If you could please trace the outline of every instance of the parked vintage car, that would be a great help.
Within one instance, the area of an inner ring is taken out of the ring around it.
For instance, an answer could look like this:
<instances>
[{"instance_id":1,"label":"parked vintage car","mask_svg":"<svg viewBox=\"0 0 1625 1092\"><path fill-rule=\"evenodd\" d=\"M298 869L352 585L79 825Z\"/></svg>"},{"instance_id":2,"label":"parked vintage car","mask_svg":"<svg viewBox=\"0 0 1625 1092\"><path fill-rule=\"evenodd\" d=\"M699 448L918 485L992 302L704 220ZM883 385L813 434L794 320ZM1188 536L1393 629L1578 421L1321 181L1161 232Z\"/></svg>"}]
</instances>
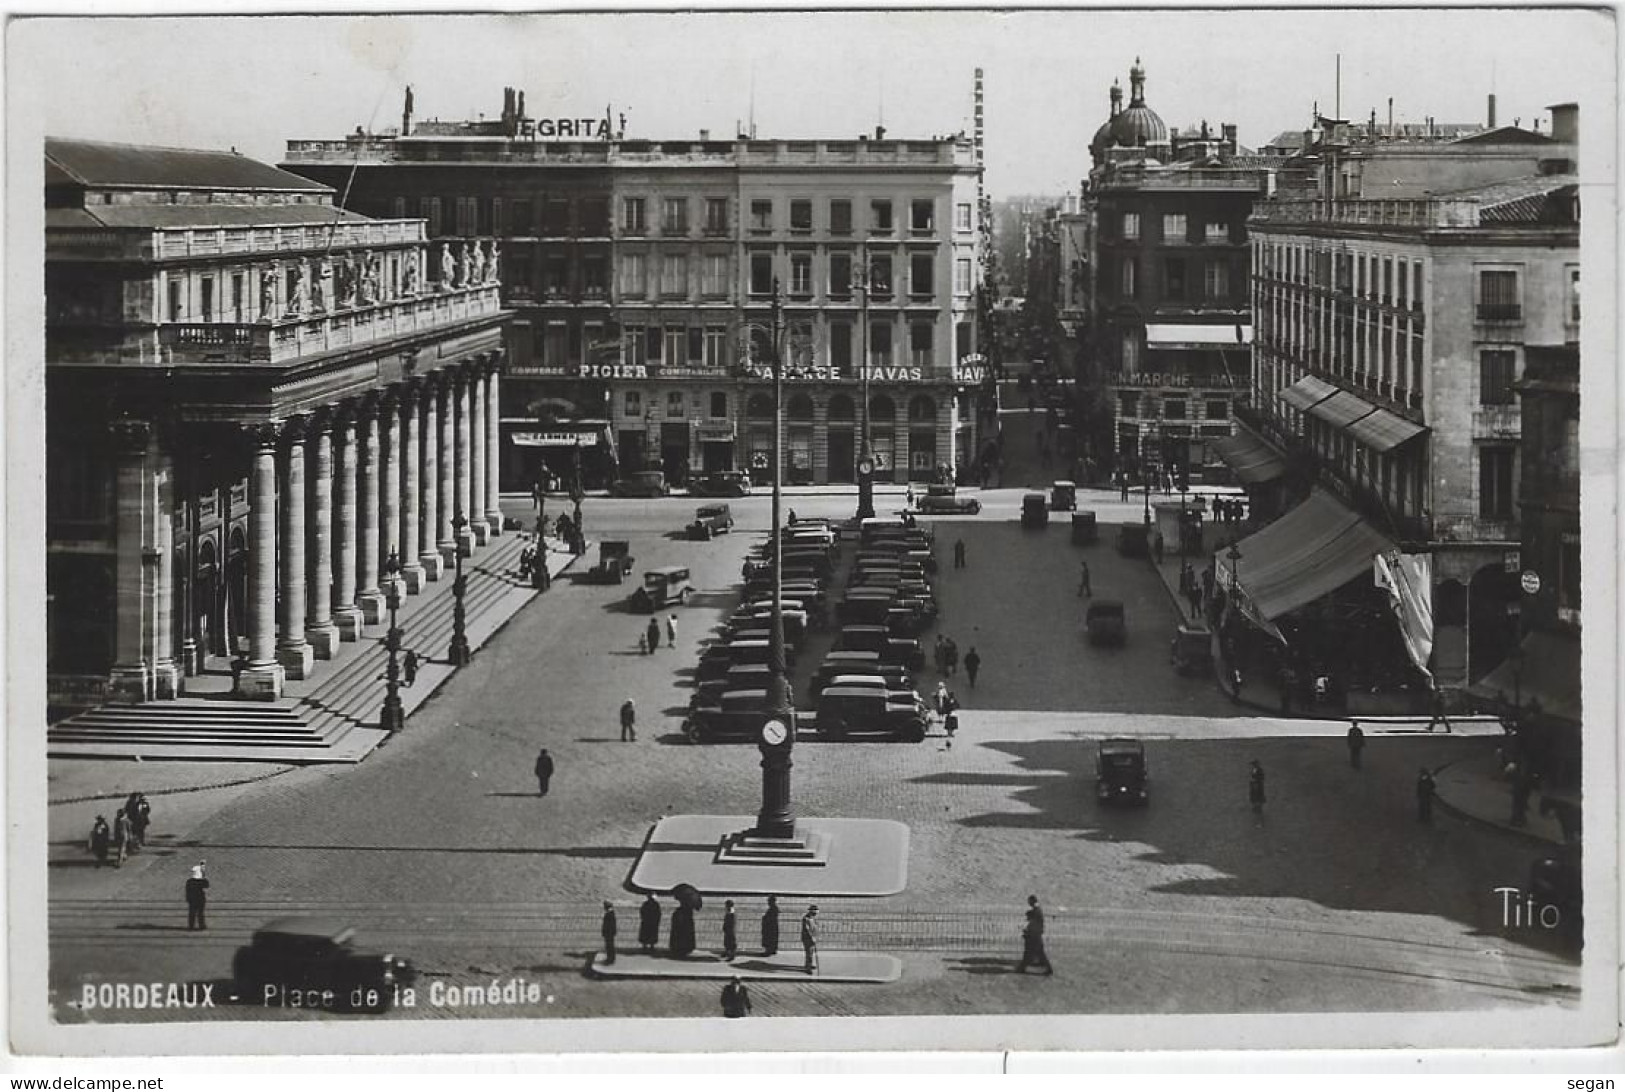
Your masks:
<instances>
[{"instance_id":1,"label":"parked vintage car","mask_svg":"<svg viewBox=\"0 0 1625 1092\"><path fill-rule=\"evenodd\" d=\"M1048 513L1047 500L1044 494L1040 492L1028 492L1023 497L1020 520L1023 528L1045 528L1048 523Z\"/></svg>"},{"instance_id":2,"label":"parked vintage car","mask_svg":"<svg viewBox=\"0 0 1625 1092\"><path fill-rule=\"evenodd\" d=\"M1055 480L1051 486L1049 506L1053 511L1070 510L1075 509L1077 488L1075 482L1068 480Z\"/></svg>"},{"instance_id":3,"label":"parked vintage car","mask_svg":"<svg viewBox=\"0 0 1625 1092\"><path fill-rule=\"evenodd\" d=\"M691 743L703 743L725 738L740 739L754 739L769 710L767 689L726 690L713 703L695 708L681 725L681 732Z\"/></svg>"},{"instance_id":4,"label":"parked vintage car","mask_svg":"<svg viewBox=\"0 0 1625 1092\"><path fill-rule=\"evenodd\" d=\"M1121 645L1126 641L1126 625L1124 605L1119 599L1095 599L1090 602L1085 614L1085 626L1091 643Z\"/></svg>"},{"instance_id":5,"label":"parked vintage car","mask_svg":"<svg viewBox=\"0 0 1625 1092\"><path fill-rule=\"evenodd\" d=\"M695 518L687 527L687 532L692 539L708 540L717 534L725 533L732 530L734 523L729 504L724 503L705 504L697 508Z\"/></svg>"},{"instance_id":6,"label":"parked vintage car","mask_svg":"<svg viewBox=\"0 0 1625 1092\"><path fill-rule=\"evenodd\" d=\"M1123 802L1141 804L1148 803L1148 776L1143 743L1135 739L1112 738L1100 741L1097 750L1096 773L1096 796L1098 802Z\"/></svg>"},{"instance_id":7,"label":"parked vintage car","mask_svg":"<svg viewBox=\"0 0 1625 1092\"><path fill-rule=\"evenodd\" d=\"M617 497L662 497L668 495L671 490L662 471L640 471L628 475L614 482L610 489L611 495Z\"/></svg>"},{"instance_id":8,"label":"parked vintage car","mask_svg":"<svg viewBox=\"0 0 1625 1092\"><path fill-rule=\"evenodd\" d=\"M649 614L672 603L686 604L693 590L689 568L677 566L665 566L651 569L644 573L642 586L632 593L633 606Z\"/></svg>"},{"instance_id":9,"label":"parked vintage car","mask_svg":"<svg viewBox=\"0 0 1625 1092\"><path fill-rule=\"evenodd\" d=\"M918 511L923 514L975 514L980 512L982 506L979 499L972 497L961 497L954 485L930 485L923 496L917 502Z\"/></svg>"},{"instance_id":10,"label":"parked vintage car","mask_svg":"<svg viewBox=\"0 0 1625 1092\"><path fill-rule=\"evenodd\" d=\"M1123 557L1142 558L1149 555L1149 528L1145 523L1131 522L1119 525L1116 543L1117 552Z\"/></svg>"},{"instance_id":11,"label":"parked vintage car","mask_svg":"<svg viewBox=\"0 0 1625 1092\"><path fill-rule=\"evenodd\" d=\"M282 1007L304 1007L318 1010L384 1012L393 1006L397 988L412 985L417 974L409 960L390 954L373 954L353 947L354 928L342 919L318 917L284 917L269 922L253 933L250 944L237 950L231 963L235 987L248 999Z\"/></svg>"},{"instance_id":12,"label":"parked vintage car","mask_svg":"<svg viewBox=\"0 0 1625 1092\"><path fill-rule=\"evenodd\" d=\"M621 584L634 568L634 559L630 553L629 541L623 540L606 540L601 541L599 545L598 561L588 573L589 582Z\"/></svg>"},{"instance_id":13,"label":"parked vintage car","mask_svg":"<svg viewBox=\"0 0 1625 1092\"><path fill-rule=\"evenodd\" d=\"M734 665L770 663L769 641L765 639L720 641L706 647L702 653L695 675L697 681L725 677ZM793 666L796 656L794 647L787 641L785 652L787 668Z\"/></svg>"},{"instance_id":14,"label":"parked vintage car","mask_svg":"<svg viewBox=\"0 0 1625 1092\"><path fill-rule=\"evenodd\" d=\"M1071 518L1071 542L1075 545L1093 545L1098 539L1097 513L1093 510L1085 509L1074 512Z\"/></svg>"},{"instance_id":15,"label":"parked vintage car","mask_svg":"<svg viewBox=\"0 0 1625 1092\"><path fill-rule=\"evenodd\" d=\"M925 711L916 696L865 686L839 686L832 683L821 690L814 724L820 737L838 740L861 734L881 734L900 741L919 742L925 739L928 723Z\"/></svg>"},{"instance_id":16,"label":"parked vintage car","mask_svg":"<svg viewBox=\"0 0 1625 1092\"><path fill-rule=\"evenodd\" d=\"M703 475L690 482L689 493L693 496L724 497L742 497L750 494L751 488L748 474L742 471L722 471Z\"/></svg>"},{"instance_id":17,"label":"parked vintage car","mask_svg":"<svg viewBox=\"0 0 1625 1092\"><path fill-rule=\"evenodd\" d=\"M873 651L833 651L825 655L814 673L810 682L811 693L816 697L833 678L845 674L877 674L886 675L907 670L901 664L883 662L881 654Z\"/></svg>"},{"instance_id":18,"label":"parked vintage car","mask_svg":"<svg viewBox=\"0 0 1625 1092\"><path fill-rule=\"evenodd\" d=\"M1180 625L1173 639L1170 652L1171 662L1180 675L1202 675L1210 672L1213 664L1212 647L1212 632L1201 622L1188 622Z\"/></svg>"},{"instance_id":19,"label":"parked vintage car","mask_svg":"<svg viewBox=\"0 0 1625 1092\"><path fill-rule=\"evenodd\" d=\"M875 625L850 625L843 628L837 636L832 651L872 651L880 653L882 663L897 663L915 671L923 670L925 658L920 642L912 638L897 636L883 626Z\"/></svg>"}]
</instances>

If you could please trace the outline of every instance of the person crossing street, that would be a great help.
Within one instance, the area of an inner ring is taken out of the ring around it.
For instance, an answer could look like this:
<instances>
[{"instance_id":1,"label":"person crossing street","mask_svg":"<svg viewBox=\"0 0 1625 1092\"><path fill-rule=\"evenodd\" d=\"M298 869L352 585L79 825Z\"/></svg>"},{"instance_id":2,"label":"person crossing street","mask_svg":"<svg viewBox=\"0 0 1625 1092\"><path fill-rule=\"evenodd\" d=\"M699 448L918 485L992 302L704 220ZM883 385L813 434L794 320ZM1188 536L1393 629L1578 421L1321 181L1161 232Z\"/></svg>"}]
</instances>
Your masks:
<instances>
[{"instance_id":1,"label":"person crossing street","mask_svg":"<svg viewBox=\"0 0 1625 1092\"><path fill-rule=\"evenodd\" d=\"M975 646L972 646L964 658L964 665L970 685L973 691L976 687L976 682L982 660Z\"/></svg>"},{"instance_id":2,"label":"person crossing street","mask_svg":"<svg viewBox=\"0 0 1625 1092\"><path fill-rule=\"evenodd\" d=\"M1052 975L1054 971L1047 955L1044 942L1045 918L1036 895L1030 895L1028 899L1029 908L1026 912L1026 923L1022 931L1023 943L1023 953L1016 970L1024 974L1029 966L1041 967L1046 975Z\"/></svg>"}]
</instances>

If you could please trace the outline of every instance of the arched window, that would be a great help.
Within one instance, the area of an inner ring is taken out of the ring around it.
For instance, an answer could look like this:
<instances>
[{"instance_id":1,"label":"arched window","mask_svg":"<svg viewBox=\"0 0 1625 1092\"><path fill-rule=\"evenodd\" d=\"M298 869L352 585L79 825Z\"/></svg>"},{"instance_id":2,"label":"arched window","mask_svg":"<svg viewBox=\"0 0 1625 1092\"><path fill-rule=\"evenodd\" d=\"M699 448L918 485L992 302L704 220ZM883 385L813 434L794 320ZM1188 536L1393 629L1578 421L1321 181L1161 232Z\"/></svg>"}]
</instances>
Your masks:
<instances>
[{"instance_id":1,"label":"arched window","mask_svg":"<svg viewBox=\"0 0 1625 1092\"><path fill-rule=\"evenodd\" d=\"M872 397L870 401L870 416L873 421L890 422L894 420L896 414L894 402L890 397L882 394Z\"/></svg>"},{"instance_id":2,"label":"arched window","mask_svg":"<svg viewBox=\"0 0 1625 1092\"><path fill-rule=\"evenodd\" d=\"M850 421L854 419L855 413L855 408L853 400L849 395L842 393L837 393L831 396L828 405L828 417L830 421Z\"/></svg>"},{"instance_id":3,"label":"arched window","mask_svg":"<svg viewBox=\"0 0 1625 1092\"><path fill-rule=\"evenodd\" d=\"M772 398L763 392L750 395L747 404L747 416L751 418L764 418L771 419L774 412Z\"/></svg>"},{"instance_id":4,"label":"arched window","mask_svg":"<svg viewBox=\"0 0 1625 1092\"><path fill-rule=\"evenodd\" d=\"M814 414L813 400L804 392L796 392L788 401L786 413L787 419L795 421L812 421Z\"/></svg>"},{"instance_id":5,"label":"arched window","mask_svg":"<svg viewBox=\"0 0 1625 1092\"><path fill-rule=\"evenodd\" d=\"M915 396L909 401L908 414L910 422L920 422L935 423L937 412L935 400L924 394Z\"/></svg>"}]
</instances>

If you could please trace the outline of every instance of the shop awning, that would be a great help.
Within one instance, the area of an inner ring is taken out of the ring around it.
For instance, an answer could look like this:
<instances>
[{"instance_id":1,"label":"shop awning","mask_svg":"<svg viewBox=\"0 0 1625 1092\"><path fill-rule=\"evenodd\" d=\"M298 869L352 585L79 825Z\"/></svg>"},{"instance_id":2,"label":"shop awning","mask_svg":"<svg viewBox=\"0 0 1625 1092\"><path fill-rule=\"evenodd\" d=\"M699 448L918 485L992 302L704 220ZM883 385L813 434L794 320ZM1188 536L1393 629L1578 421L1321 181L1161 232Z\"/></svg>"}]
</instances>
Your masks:
<instances>
[{"instance_id":1,"label":"shop awning","mask_svg":"<svg viewBox=\"0 0 1625 1092\"><path fill-rule=\"evenodd\" d=\"M1377 408L1369 415L1351 422L1347 430L1354 438L1375 451L1385 453L1424 433L1427 429L1385 409Z\"/></svg>"},{"instance_id":2,"label":"shop awning","mask_svg":"<svg viewBox=\"0 0 1625 1092\"><path fill-rule=\"evenodd\" d=\"M1236 545L1241 557L1237 576L1243 597L1254 615L1269 622L1319 598L1361 575L1371 575L1374 556L1396 547L1328 493L1316 487L1308 499L1281 518ZM1221 585L1232 586L1231 563L1226 550L1215 554Z\"/></svg>"},{"instance_id":3,"label":"shop awning","mask_svg":"<svg viewBox=\"0 0 1625 1092\"><path fill-rule=\"evenodd\" d=\"M1330 397L1314 405L1307 410L1309 414L1327 422L1340 429L1346 429L1354 422L1371 414L1376 409L1373 405L1345 391L1339 391Z\"/></svg>"},{"instance_id":4,"label":"shop awning","mask_svg":"<svg viewBox=\"0 0 1625 1092\"><path fill-rule=\"evenodd\" d=\"M1581 656L1578 638L1538 630L1527 633L1521 645L1522 657L1509 657L1481 679L1468 687L1468 693L1485 701L1504 704L1509 708L1516 699L1527 708L1532 698L1539 701L1539 714L1577 723L1581 722Z\"/></svg>"},{"instance_id":5,"label":"shop awning","mask_svg":"<svg viewBox=\"0 0 1625 1092\"><path fill-rule=\"evenodd\" d=\"M1338 388L1314 376L1306 375L1290 386L1277 393L1280 398L1298 410L1303 411L1339 392Z\"/></svg>"},{"instance_id":6,"label":"shop awning","mask_svg":"<svg viewBox=\"0 0 1625 1092\"><path fill-rule=\"evenodd\" d=\"M1247 432L1240 433L1214 441L1210 446L1233 471L1243 484L1260 484L1277 479L1285 473L1285 462L1260 439Z\"/></svg>"},{"instance_id":7,"label":"shop awning","mask_svg":"<svg viewBox=\"0 0 1625 1092\"><path fill-rule=\"evenodd\" d=\"M1233 323L1222 325L1165 324L1148 324L1146 328L1146 345L1152 349L1205 349L1242 347L1251 345L1253 338L1253 326Z\"/></svg>"}]
</instances>

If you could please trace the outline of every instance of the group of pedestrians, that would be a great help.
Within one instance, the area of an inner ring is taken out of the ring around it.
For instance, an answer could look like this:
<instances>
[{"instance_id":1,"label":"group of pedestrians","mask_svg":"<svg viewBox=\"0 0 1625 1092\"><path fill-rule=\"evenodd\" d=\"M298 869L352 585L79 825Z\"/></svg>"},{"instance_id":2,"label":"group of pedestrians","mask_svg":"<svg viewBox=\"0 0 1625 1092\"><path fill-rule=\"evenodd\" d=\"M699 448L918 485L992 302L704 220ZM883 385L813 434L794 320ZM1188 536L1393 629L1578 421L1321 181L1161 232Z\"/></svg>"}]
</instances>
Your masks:
<instances>
[{"instance_id":1,"label":"group of pedestrians","mask_svg":"<svg viewBox=\"0 0 1625 1092\"><path fill-rule=\"evenodd\" d=\"M131 792L123 804L116 812L111 826L103 815L97 815L88 838L87 847L95 859L97 869L107 864L111 858L114 867L121 867L125 860L144 846L151 821L151 806L144 792Z\"/></svg>"},{"instance_id":2,"label":"group of pedestrians","mask_svg":"<svg viewBox=\"0 0 1625 1092\"><path fill-rule=\"evenodd\" d=\"M691 957L697 947L696 906L681 898L671 913L668 937L668 952L673 958ZM650 893L639 907L638 945L642 954L653 955L659 945L664 909L654 894ZM781 915L777 895L769 895L760 922L760 944L762 957L775 957L780 949ZM818 907L810 904L801 918L800 933L806 975L818 971ZM722 959L727 962L736 959L740 951L738 917L735 901L728 899L724 903L721 925ZM618 918L614 903L605 900L600 932L604 943L604 964L614 964L617 956Z\"/></svg>"},{"instance_id":3,"label":"group of pedestrians","mask_svg":"<svg viewBox=\"0 0 1625 1092\"><path fill-rule=\"evenodd\" d=\"M530 582L535 588L545 591L551 586L551 577L546 558L547 548L539 525L536 541L528 544L520 551L518 575L520 580Z\"/></svg>"},{"instance_id":4,"label":"group of pedestrians","mask_svg":"<svg viewBox=\"0 0 1625 1092\"><path fill-rule=\"evenodd\" d=\"M660 647L662 632L660 621L652 616L639 639L639 649L641 653L652 654ZM675 648L678 635L678 623L676 613L670 613L665 621L665 632L666 642L669 647Z\"/></svg>"}]
</instances>

